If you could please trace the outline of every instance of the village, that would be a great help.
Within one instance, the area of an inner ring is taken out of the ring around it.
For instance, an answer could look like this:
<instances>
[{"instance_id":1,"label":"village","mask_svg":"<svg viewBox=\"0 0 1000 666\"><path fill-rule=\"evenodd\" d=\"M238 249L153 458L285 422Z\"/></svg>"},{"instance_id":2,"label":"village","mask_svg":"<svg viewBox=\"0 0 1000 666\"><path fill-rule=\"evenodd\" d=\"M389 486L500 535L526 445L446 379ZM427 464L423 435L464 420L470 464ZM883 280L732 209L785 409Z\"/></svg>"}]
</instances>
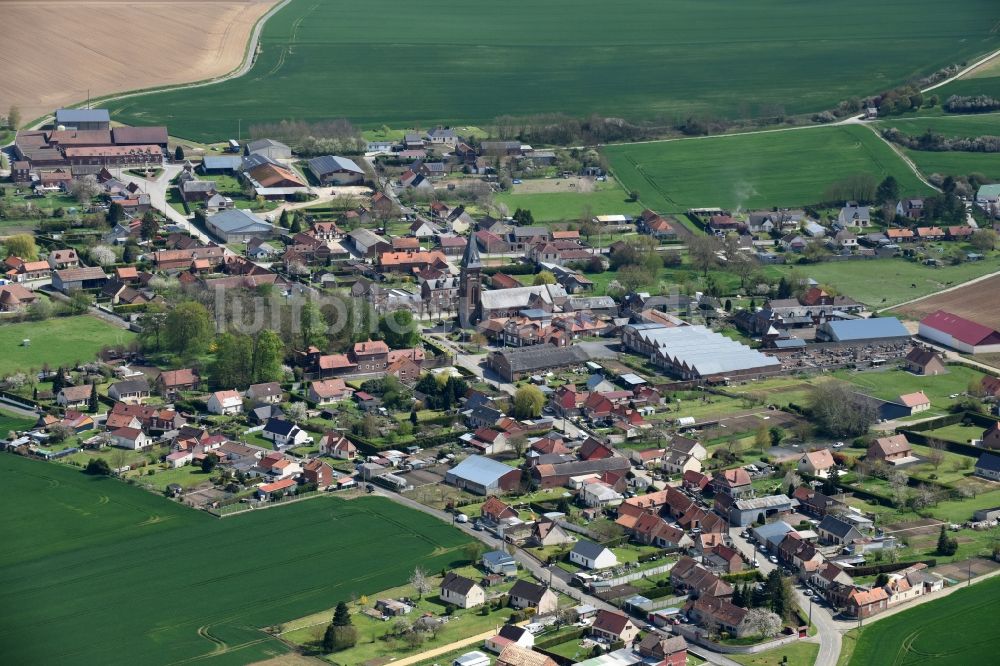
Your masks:
<instances>
[{"instance_id":1,"label":"village","mask_svg":"<svg viewBox=\"0 0 1000 666\"><path fill-rule=\"evenodd\" d=\"M529 209L508 210L496 195L543 179L596 187L615 177L598 158L467 136L443 127L365 145L361 155L300 157L278 140L233 141L196 158L172 147L166 127L113 127L104 109L59 109L52 128L17 132L4 215L24 216L48 198L62 203L32 231L5 237L0 319L19 329L0 383L0 416L19 419L2 444L8 452L119 479L221 519L333 494L349 499L376 494L442 519L476 540L466 565L441 574L415 571L408 585L344 606L359 634L373 639L393 625L392 656L418 657L438 633L461 645L426 657L457 666L678 666L808 643L819 650L818 634L894 612L1000 569L1000 371L988 362L1000 353L1000 330L942 307L916 317L852 297L838 283L810 275L817 266L904 262L918 270L996 260L994 223L1000 187L984 184L960 210L961 223L944 224L940 201L907 198L882 207L846 200L824 211L691 209L684 215L595 209L571 224L536 223ZM90 354L47 356L37 340L53 322L68 322L67 346L80 323L97 319L118 336ZM385 655L327 642L323 626L289 620L281 639L354 664ZM668 285L648 277L684 265L687 282Z\"/></svg>"}]
</instances>

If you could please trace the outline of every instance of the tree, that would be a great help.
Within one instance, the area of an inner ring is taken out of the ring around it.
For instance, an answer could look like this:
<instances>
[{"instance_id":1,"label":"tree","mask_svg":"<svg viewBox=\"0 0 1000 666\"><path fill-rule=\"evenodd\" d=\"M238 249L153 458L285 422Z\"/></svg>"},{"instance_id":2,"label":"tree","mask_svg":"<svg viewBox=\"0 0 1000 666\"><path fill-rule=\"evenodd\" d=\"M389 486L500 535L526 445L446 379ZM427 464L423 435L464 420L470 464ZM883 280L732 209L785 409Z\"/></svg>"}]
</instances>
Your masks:
<instances>
[{"instance_id":1,"label":"tree","mask_svg":"<svg viewBox=\"0 0 1000 666\"><path fill-rule=\"evenodd\" d=\"M772 426L769 431L771 446L779 446L781 442L784 438L785 434L783 429L777 426Z\"/></svg>"},{"instance_id":2,"label":"tree","mask_svg":"<svg viewBox=\"0 0 1000 666\"><path fill-rule=\"evenodd\" d=\"M102 458L91 458L84 469L85 474L96 475L111 476L111 471L110 466L106 460Z\"/></svg>"},{"instance_id":3,"label":"tree","mask_svg":"<svg viewBox=\"0 0 1000 666\"><path fill-rule=\"evenodd\" d=\"M515 453L519 459L524 453L527 447L527 438L522 432L516 432L508 437L508 444Z\"/></svg>"},{"instance_id":4,"label":"tree","mask_svg":"<svg viewBox=\"0 0 1000 666\"><path fill-rule=\"evenodd\" d=\"M557 282L556 278L552 272L544 270L536 274L533 283L536 286L554 284Z\"/></svg>"},{"instance_id":5,"label":"tree","mask_svg":"<svg viewBox=\"0 0 1000 666\"><path fill-rule=\"evenodd\" d=\"M352 621L349 610L345 602L340 601L335 608L334 614L332 620L332 626L352 626Z\"/></svg>"},{"instance_id":6,"label":"tree","mask_svg":"<svg viewBox=\"0 0 1000 666\"><path fill-rule=\"evenodd\" d=\"M944 443L936 439L932 439L928 442L929 450L926 457L936 471L940 466L944 459Z\"/></svg>"},{"instance_id":7,"label":"tree","mask_svg":"<svg viewBox=\"0 0 1000 666\"><path fill-rule=\"evenodd\" d=\"M196 355L207 349L211 343L214 326L208 310L202 305L194 301L187 301L179 304L167 313L165 322L166 346L172 352L183 355Z\"/></svg>"},{"instance_id":8,"label":"tree","mask_svg":"<svg viewBox=\"0 0 1000 666\"><path fill-rule=\"evenodd\" d=\"M99 407L97 385L92 383L91 388L91 394L88 401L88 410L92 413L96 413Z\"/></svg>"},{"instance_id":9,"label":"tree","mask_svg":"<svg viewBox=\"0 0 1000 666\"><path fill-rule=\"evenodd\" d=\"M162 303L150 302L146 307L145 311L139 317L139 322L142 332L141 334L144 345L151 345L154 350L159 351L161 348L161 337L166 329L167 314L166 309Z\"/></svg>"},{"instance_id":10,"label":"tree","mask_svg":"<svg viewBox=\"0 0 1000 666\"><path fill-rule=\"evenodd\" d=\"M314 346L324 350L327 346L327 333L329 325L318 304L308 299L302 304L299 316L299 325L303 348Z\"/></svg>"},{"instance_id":11,"label":"tree","mask_svg":"<svg viewBox=\"0 0 1000 666\"><path fill-rule=\"evenodd\" d=\"M991 229L979 229L972 234L970 241L972 245L977 251L982 253L992 251L997 248L998 237L997 233Z\"/></svg>"},{"instance_id":12,"label":"tree","mask_svg":"<svg viewBox=\"0 0 1000 666\"><path fill-rule=\"evenodd\" d=\"M42 321L52 316L53 310L51 302L46 298L39 297L37 300L28 307L28 318L34 321Z\"/></svg>"},{"instance_id":13,"label":"tree","mask_svg":"<svg viewBox=\"0 0 1000 666\"><path fill-rule=\"evenodd\" d=\"M15 105L10 105L7 117L7 122L8 128L15 130L19 128L22 119L19 107Z\"/></svg>"},{"instance_id":14,"label":"tree","mask_svg":"<svg viewBox=\"0 0 1000 666\"><path fill-rule=\"evenodd\" d=\"M69 295L70 299L69 304L70 311L75 314L81 314L86 313L93 301L93 298L90 293L79 289L75 289Z\"/></svg>"},{"instance_id":15,"label":"tree","mask_svg":"<svg viewBox=\"0 0 1000 666\"><path fill-rule=\"evenodd\" d=\"M261 383L278 381L283 377L282 363L284 356L284 343L278 333L271 329L262 329L254 338L252 371L250 378L251 383Z\"/></svg>"},{"instance_id":16,"label":"tree","mask_svg":"<svg viewBox=\"0 0 1000 666\"><path fill-rule=\"evenodd\" d=\"M174 152L174 157L175 161L180 162L184 161L185 157L184 151L181 145L177 145Z\"/></svg>"},{"instance_id":17,"label":"tree","mask_svg":"<svg viewBox=\"0 0 1000 666\"><path fill-rule=\"evenodd\" d=\"M112 202L109 207L107 216L108 222L112 225L117 225L122 219L124 215L124 208L119 202Z\"/></svg>"},{"instance_id":18,"label":"tree","mask_svg":"<svg viewBox=\"0 0 1000 666\"><path fill-rule=\"evenodd\" d=\"M958 544L957 540L948 538L945 526L942 524L938 538L936 551L938 555L945 556L952 556L957 552Z\"/></svg>"},{"instance_id":19,"label":"tree","mask_svg":"<svg viewBox=\"0 0 1000 666\"><path fill-rule=\"evenodd\" d=\"M47 441L54 443L60 443L65 441L76 433L70 426L60 423L56 423L48 428L49 440Z\"/></svg>"},{"instance_id":20,"label":"tree","mask_svg":"<svg viewBox=\"0 0 1000 666\"><path fill-rule=\"evenodd\" d=\"M29 234L16 234L8 237L4 242L6 250L8 256L16 256L26 261L35 261L38 257L38 252L34 237Z\"/></svg>"},{"instance_id":21,"label":"tree","mask_svg":"<svg viewBox=\"0 0 1000 666\"><path fill-rule=\"evenodd\" d=\"M357 628L351 625L339 626L332 623L325 630L322 644L324 652L330 653L346 649L354 646L357 642Z\"/></svg>"},{"instance_id":22,"label":"tree","mask_svg":"<svg viewBox=\"0 0 1000 666\"><path fill-rule=\"evenodd\" d=\"M431 591L433 587L427 574L419 565L413 571L409 579L410 584L418 594L418 598L422 598L423 595Z\"/></svg>"},{"instance_id":23,"label":"tree","mask_svg":"<svg viewBox=\"0 0 1000 666\"><path fill-rule=\"evenodd\" d=\"M643 268L637 265L628 265L618 270L617 277L618 282L625 288L627 292L634 292L642 285L649 281L649 273Z\"/></svg>"},{"instance_id":24,"label":"tree","mask_svg":"<svg viewBox=\"0 0 1000 666\"><path fill-rule=\"evenodd\" d=\"M809 410L812 422L834 437L857 437L867 434L871 426L877 420L877 413L873 402L857 394L844 383L831 381L816 385L811 390L809 400Z\"/></svg>"},{"instance_id":25,"label":"tree","mask_svg":"<svg viewBox=\"0 0 1000 666\"><path fill-rule=\"evenodd\" d=\"M474 564L478 562L484 551L485 547L483 543L477 540L472 540L464 547L463 551L465 558L470 564Z\"/></svg>"},{"instance_id":26,"label":"tree","mask_svg":"<svg viewBox=\"0 0 1000 666\"><path fill-rule=\"evenodd\" d=\"M519 419L534 418L540 416L545 402L544 396L538 387L531 385L527 385L518 389L515 393L513 401L514 409L514 416Z\"/></svg>"},{"instance_id":27,"label":"tree","mask_svg":"<svg viewBox=\"0 0 1000 666\"><path fill-rule=\"evenodd\" d=\"M420 339L418 330L411 311L407 309L401 309L386 314L379 321L378 329L383 339L389 347L398 349L414 347L418 344Z\"/></svg>"},{"instance_id":28,"label":"tree","mask_svg":"<svg viewBox=\"0 0 1000 666\"><path fill-rule=\"evenodd\" d=\"M215 455L207 455L202 459L201 466L202 472L206 474L211 474L215 468L218 461Z\"/></svg>"},{"instance_id":29,"label":"tree","mask_svg":"<svg viewBox=\"0 0 1000 666\"><path fill-rule=\"evenodd\" d=\"M774 612L761 608L755 608L748 611L743 620L743 624L751 635L765 637L769 638L776 635L782 629L782 620L780 616Z\"/></svg>"},{"instance_id":30,"label":"tree","mask_svg":"<svg viewBox=\"0 0 1000 666\"><path fill-rule=\"evenodd\" d=\"M97 245L89 249L88 254L89 258L97 264L101 266L107 266L113 264L118 260L113 250L109 247L105 245Z\"/></svg>"},{"instance_id":31,"label":"tree","mask_svg":"<svg viewBox=\"0 0 1000 666\"><path fill-rule=\"evenodd\" d=\"M151 210L147 210L143 215L141 219L140 230L140 235L143 240L149 240L155 237L159 229L159 223L156 216Z\"/></svg>"},{"instance_id":32,"label":"tree","mask_svg":"<svg viewBox=\"0 0 1000 666\"><path fill-rule=\"evenodd\" d=\"M279 224L282 228L289 229L291 225L291 222L288 209L283 209L279 218Z\"/></svg>"},{"instance_id":33,"label":"tree","mask_svg":"<svg viewBox=\"0 0 1000 666\"><path fill-rule=\"evenodd\" d=\"M793 605L790 587L778 569L774 569L768 574L764 584L764 590L766 594L768 607L781 618L786 617L793 609Z\"/></svg>"},{"instance_id":34,"label":"tree","mask_svg":"<svg viewBox=\"0 0 1000 666\"><path fill-rule=\"evenodd\" d=\"M687 246L691 264L704 275L707 276L709 270L717 266L719 261L718 254L722 248L719 240L716 236L702 235L696 235L688 239Z\"/></svg>"},{"instance_id":35,"label":"tree","mask_svg":"<svg viewBox=\"0 0 1000 666\"><path fill-rule=\"evenodd\" d=\"M77 180L72 181L70 188L70 193L81 205L88 203L102 192L102 188L96 177L89 174Z\"/></svg>"},{"instance_id":36,"label":"tree","mask_svg":"<svg viewBox=\"0 0 1000 666\"><path fill-rule=\"evenodd\" d=\"M305 402L289 402L282 407L288 419L295 422L299 422L304 421L307 417L307 410Z\"/></svg>"},{"instance_id":37,"label":"tree","mask_svg":"<svg viewBox=\"0 0 1000 666\"><path fill-rule=\"evenodd\" d=\"M755 436L755 445L762 455L765 447L771 442L769 429L765 423L761 423L758 427Z\"/></svg>"},{"instance_id":38,"label":"tree","mask_svg":"<svg viewBox=\"0 0 1000 666\"><path fill-rule=\"evenodd\" d=\"M302 232L302 225L299 214L293 216L291 224L289 228L290 233L295 234Z\"/></svg>"},{"instance_id":39,"label":"tree","mask_svg":"<svg viewBox=\"0 0 1000 666\"><path fill-rule=\"evenodd\" d=\"M889 175L879 184L876 190L875 199L877 204L896 203L899 199L899 185L894 176Z\"/></svg>"},{"instance_id":40,"label":"tree","mask_svg":"<svg viewBox=\"0 0 1000 666\"><path fill-rule=\"evenodd\" d=\"M419 423L419 418L416 409L412 409L410 413L409 419L412 426L416 427Z\"/></svg>"}]
</instances>

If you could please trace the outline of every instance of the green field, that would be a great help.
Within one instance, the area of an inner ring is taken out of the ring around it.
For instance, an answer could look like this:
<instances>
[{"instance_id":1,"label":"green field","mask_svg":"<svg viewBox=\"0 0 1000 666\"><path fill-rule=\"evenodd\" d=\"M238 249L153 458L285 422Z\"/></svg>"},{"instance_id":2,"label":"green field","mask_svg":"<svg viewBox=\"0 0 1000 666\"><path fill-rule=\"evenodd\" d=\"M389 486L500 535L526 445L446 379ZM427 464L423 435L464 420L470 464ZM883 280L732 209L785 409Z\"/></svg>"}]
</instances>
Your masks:
<instances>
[{"instance_id":1,"label":"green field","mask_svg":"<svg viewBox=\"0 0 1000 666\"><path fill-rule=\"evenodd\" d=\"M14 430L20 431L25 430L33 426L36 420L31 418L25 418L4 410L0 408L0 438L6 438L9 431Z\"/></svg>"},{"instance_id":2,"label":"green field","mask_svg":"<svg viewBox=\"0 0 1000 666\"><path fill-rule=\"evenodd\" d=\"M666 141L645 144L608 146L605 151L615 175L627 189L639 192L643 204L660 212L682 212L693 207L758 208L805 205L820 202L829 185L854 175L868 173L880 180L890 174L897 178L902 195L921 195L930 193L892 149L863 126L840 126L785 131Z\"/></svg>"},{"instance_id":3,"label":"green field","mask_svg":"<svg viewBox=\"0 0 1000 666\"><path fill-rule=\"evenodd\" d=\"M0 662L8 664L174 664L194 661L227 665L245 664L286 652L286 648L259 629L332 607L340 600L402 584L417 563L433 571L458 564L465 539L447 524L376 497L346 501L324 497L220 520L111 479L89 477L69 467L6 455L0 456L0 496L5 506L5 543L0 555L0 608L15 609L0 627Z\"/></svg>"},{"instance_id":4,"label":"green field","mask_svg":"<svg viewBox=\"0 0 1000 666\"><path fill-rule=\"evenodd\" d=\"M51 319L41 322L30 322L0 325L0 377L20 371L38 370L46 363L53 368L93 360L102 347L125 344L131 341L134 334L94 317L84 315ZM25 338L31 341L29 347L21 346Z\"/></svg>"},{"instance_id":5,"label":"green field","mask_svg":"<svg viewBox=\"0 0 1000 666\"><path fill-rule=\"evenodd\" d=\"M584 193L576 192L567 192L520 194L516 193L498 195L495 202L505 204L511 213L518 208L530 209L536 222L580 221L585 210L589 209L592 215L617 214L635 215L642 212L643 207L640 203L628 201L625 191L616 184L606 188Z\"/></svg>"},{"instance_id":6,"label":"green field","mask_svg":"<svg viewBox=\"0 0 1000 666\"><path fill-rule=\"evenodd\" d=\"M983 114L956 116L923 117L892 119L888 119L876 122L879 129L894 128L910 136L919 136L929 130L936 134L948 137L966 137L995 136L1000 135L1000 112Z\"/></svg>"},{"instance_id":7,"label":"green field","mask_svg":"<svg viewBox=\"0 0 1000 666\"><path fill-rule=\"evenodd\" d=\"M558 113L675 121L693 114L708 117L746 117L819 111L848 98L872 94L939 67L998 48L1000 37L990 32L1000 13L992 0L956 0L946 5L934 0L889 0L874 5L866 0L803 4L782 0L736 3L726 0L625 0L614 4L596 0L513 0L507 3L409 2L402 0L373 0L364 4L310 0L294 0L266 23L254 66L247 75L218 84L130 98L108 104L116 120L132 124L167 124L174 136L211 141L234 134L240 119L244 128L260 122L287 119L314 121L345 117L363 127L487 123L499 116ZM872 44L878 44L878 57L872 57Z\"/></svg>"},{"instance_id":8,"label":"green field","mask_svg":"<svg viewBox=\"0 0 1000 666\"><path fill-rule=\"evenodd\" d=\"M819 644L800 641L789 645L754 654L731 654L726 657L746 666L778 666L784 664L784 666L813 666L819 650Z\"/></svg>"},{"instance_id":9,"label":"green field","mask_svg":"<svg viewBox=\"0 0 1000 666\"><path fill-rule=\"evenodd\" d=\"M996 629L995 621L1000 607L1000 579L994 578L959 590L942 599L931 601L870 624L861 630L849 664L859 666L878 664L897 666L961 666L993 663L1000 646L1000 633Z\"/></svg>"},{"instance_id":10,"label":"green field","mask_svg":"<svg viewBox=\"0 0 1000 666\"><path fill-rule=\"evenodd\" d=\"M876 309L891 307L907 301L929 295L949 286L957 284L1000 270L1000 255L995 254L981 261L950 266L930 267L900 258L884 259L868 261L830 262L801 266L769 266L765 270L775 277L794 270L823 284L832 285L840 294L849 296Z\"/></svg>"},{"instance_id":11,"label":"green field","mask_svg":"<svg viewBox=\"0 0 1000 666\"><path fill-rule=\"evenodd\" d=\"M948 365L949 373L933 376L916 375L902 370L892 370L860 372L847 370L835 371L833 376L850 382L862 388L866 393L885 400L895 400L902 394L923 391L931 402L932 410L920 413L925 417L933 415L933 409L944 413L956 400L949 397L950 395L961 394L967 390L972 380L980 381L983 374L967 367L954 365Z\"/></svg>"},{"instance_id":12,"label":"green field","mask_svg":"<svg viewBox=\"0 0 1000 666\"><path fill-rule=\"evenodd\" d=\"M907 154L924 175L936 174L958 176L967 176L971 174L981 174L992 180L1000 180L1000 153L961 152L955 151L938 152L906 150Z\"/></svg>"}]
</instances>

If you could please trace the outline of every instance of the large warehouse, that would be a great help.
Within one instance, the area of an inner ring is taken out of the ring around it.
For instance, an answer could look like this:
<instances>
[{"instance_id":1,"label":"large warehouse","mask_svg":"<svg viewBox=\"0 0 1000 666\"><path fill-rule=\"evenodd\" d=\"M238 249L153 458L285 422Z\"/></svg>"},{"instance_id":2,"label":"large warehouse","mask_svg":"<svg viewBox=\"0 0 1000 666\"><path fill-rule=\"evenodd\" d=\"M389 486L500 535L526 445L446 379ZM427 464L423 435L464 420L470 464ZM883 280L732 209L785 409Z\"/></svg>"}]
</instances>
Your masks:
<instances>
[{"instance_id":1,"label":"large warehouse","mask_svg":"<svg viewBox=\"0 0 1000 666\"><path fill-rule=\"evenodd\" d=\"M848 344L865 344L904 341L910 339L910 333L896 317L878 317L880 318L858 319L825 322L818 328L816 337L818 341Z\"/></svg>"},{"instance_id":2,"label":"large warehouse","mask_svg":"<svg viewBox=\"0 0 1000 666\"><path fill-rule=\"evenodd\" d=\"M517 469L483 456L471 455L446 473L445 478L445 483L478 495L497 494L509 491L515 490L519 487L521 479L521 470Z\"/></svg>"},{"instance_id":3,"label":"large warehouse","mask_svg":"<svg viewBox=\"0 0 1000 666\"><path fill-rule=\"evenodd\" d=\"M693 326L667 327L656 324L637 324L624 327L622 334L623 345L629 350L649 358L652 363L685 380L713 380L745 378L769 374L781 369L781 361L700 325Z\"/></svg>"},{"instance_id":4,"label":"large warehouse","mask_svg":"<svg viewBox=\"0 0 1000 666\"><path fill-rule=\"evenodd\" d=\"M547 344L541 344L527 347L504 349L490 354L487 362L490 368L497 372L505 381L516 381L534 374L540 374L570 366L581 365L591 359L582 348L575 346L557 347Z\"/></svg>"},{"instance_id":5,"label":"large warehouse","mask_svg":"<svg viewBox=\"0 0 1000 666\"><path fill-rule=\"evenodd\" d=\"M924 338L959 351L972 354L991 353L1000 353L1000 332L978 323L941 310L921 319L919 326L919 335Z\"/></svg>"}]
</instances>

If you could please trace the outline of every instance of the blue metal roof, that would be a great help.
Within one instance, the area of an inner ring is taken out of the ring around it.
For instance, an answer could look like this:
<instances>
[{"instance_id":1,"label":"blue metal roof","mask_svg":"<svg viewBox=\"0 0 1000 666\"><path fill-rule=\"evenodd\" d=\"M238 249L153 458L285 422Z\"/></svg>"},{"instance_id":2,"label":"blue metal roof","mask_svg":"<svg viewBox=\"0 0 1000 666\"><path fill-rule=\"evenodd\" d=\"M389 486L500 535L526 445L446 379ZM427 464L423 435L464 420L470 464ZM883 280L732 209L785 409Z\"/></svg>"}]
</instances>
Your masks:
<instances>
[{"instance_id":1,"label":"blue metal roof","mask_svg":"<svg viewBox=\"0 0 1000 666\"><path fill-rule=\"evenodd\" d=\"M236 170L240 168L243 159L237 155L208 155L203 158L203 165L205 169L227 169Z\"/></svg>"},{"instance_id":2,"label":"blue metal roof","mask_svg":"<svg viewBox=\"0 0 1000 666\"><path fill-rule=\"evenodd\" d=\"M108 109L64 109L56 110L56 120L57 124L62 124L68 122L109 122L110 120Z\"/></svg>"},{"instance_id":3,"label":"blue metal roof","mask_svg":"<svg viewBox=\"0 0 1000 666\"><path fill-rule=\"evenodd\" d=\"M898 319L893 317L862 319L828 322L829 329L836 341L855 341L859 340L907 337L911 335Z\"/></svg>"}]
</instances>

